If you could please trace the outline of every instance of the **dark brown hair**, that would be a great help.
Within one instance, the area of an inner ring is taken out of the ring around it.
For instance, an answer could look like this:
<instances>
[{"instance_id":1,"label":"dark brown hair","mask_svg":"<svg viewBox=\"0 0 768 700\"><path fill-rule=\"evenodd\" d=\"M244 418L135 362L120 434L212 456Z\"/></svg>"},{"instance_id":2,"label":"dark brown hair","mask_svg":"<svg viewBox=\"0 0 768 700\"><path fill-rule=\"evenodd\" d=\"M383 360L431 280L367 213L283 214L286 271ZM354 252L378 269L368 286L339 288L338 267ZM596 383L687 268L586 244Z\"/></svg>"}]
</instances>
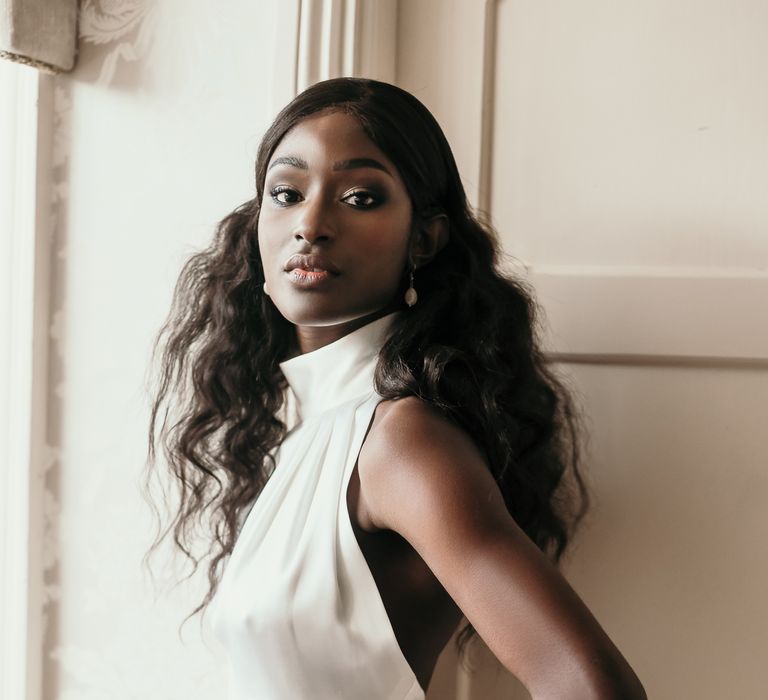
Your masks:
<instances>
[{"instance_id":1,"label":"dark brown hair","mask_svg":"<svg viewBox=\"0 0 768 700\"><path fill-rule=\"evenodd\" d=\"M245 509L257 498L274 466L270 453L283 439L286 429L279 417L286 382L277 364L286 357L296 333L263 292L264 277L257 244L257 227L267 165L279 141L305 117L329 109L354 114L368 135L398 169L411 198L415 217L427 218L442 212L449 222L450 238L443 250L418 272L419 303L398 317L379 357L375 378L377 392L387 399L415 395L466 429L482 451L513 518L537 546L555 561L563 554L571 528L586 508L586 493L580 476L577 421L568 393L547 366L536 341L536 308L525 285L499 272L500 253L494 232L470 209L449 144L432 115L415 97L395 86L371 80L344 78L317 83L302 93L281 111L261 141L256 163L255 196L222 220L209 247L188 259L177 282L172 309L155 343L161 369L154 395L149 434L149 477L156 465L156 449L160 445L179 487L179 506L154 546L170 533L197 570L200 560L189 546L200 525L207 536L209 591L192 615L203 609L215 594L222 562L231 553ZM460 638L465 642L474 631L467 625Z\"/></svg>"}]
</instances>

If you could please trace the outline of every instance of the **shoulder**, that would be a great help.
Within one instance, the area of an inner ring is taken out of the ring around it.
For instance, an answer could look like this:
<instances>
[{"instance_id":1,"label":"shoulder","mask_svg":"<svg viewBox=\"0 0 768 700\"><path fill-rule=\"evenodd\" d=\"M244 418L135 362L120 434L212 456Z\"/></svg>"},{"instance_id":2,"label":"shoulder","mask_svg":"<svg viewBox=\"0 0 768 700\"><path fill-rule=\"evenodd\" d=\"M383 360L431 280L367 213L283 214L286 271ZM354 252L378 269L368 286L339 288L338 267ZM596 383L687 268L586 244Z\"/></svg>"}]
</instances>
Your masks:
<instances>
[{"instance_id":1,"label":"shoulder","mask_svg":"<svg viewBox=\"0 0 768 700\"><path fill-rule=\"evenodd\" d=\"M465 431L416 398L409 398L380 404L358 460L361 494L371 522L379 529L393 530L409 542L502 664L527 686L534 697L646 697L636 676L578 596L507 512L502 495L479 449Z\"/></svg>"},{"instance_id":2,"label":"shoulder","mask_svg":"<svg viewBox=\"0 0 768 700\"><path fill-rule=\"evenodd\" d=\"M485 523L489 527L509 519L502 496L479 447L464 430L427 403L415 397L407 397L399 400L382 402L377 409L372 426L361 451L358 466L362 497L368 518L374 529L387 529L396 531L417 546L419 538L444 532L449 521L453 529L466 526L478 531Z\"/></svg>"},{"instance_id":3,"label":"shoulder","mask_svg":"<svg viewBox=\"0 0 768 700\"><path fill-rule=\"evenodd\" d=\"M479 451L466 432L428 403L412 396L396 400L384 401L377 407L372 426L365 445L371 453L382 450L386 453L378 456L386 457L390 467L398 467L406 470L413 467L413 458L430 458L445 457L445 446L449 444L455 447L460 445L463 449L474 452L479 456Z\"/></svg>"}]
</instances>

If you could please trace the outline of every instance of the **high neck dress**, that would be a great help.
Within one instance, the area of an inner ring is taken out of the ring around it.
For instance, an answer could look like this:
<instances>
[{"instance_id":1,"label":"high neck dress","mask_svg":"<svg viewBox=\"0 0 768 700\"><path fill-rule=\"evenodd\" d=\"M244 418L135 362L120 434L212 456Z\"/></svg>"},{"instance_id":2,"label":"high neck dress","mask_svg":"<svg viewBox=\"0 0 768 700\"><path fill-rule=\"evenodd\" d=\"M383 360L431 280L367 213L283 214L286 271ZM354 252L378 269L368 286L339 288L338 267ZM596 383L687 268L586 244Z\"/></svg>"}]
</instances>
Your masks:
<instances>
[{"instance_id":1,"label":"high neck dress","mask_svg":"<svg viewBox=\"0 0 768 700\"><path fill-rule=\"evenodd\" d=\"M373 377L379 351L394 319L394 313L363 326L335 342L280 364L289 384L295 423L275 453L275 469L244 521L210 610L212 629L228 652L230 700L424 700L425 696L398 643L375 582L352 529L346 497L349 480L380 397L374 390Z\"/></svg>"}]
</instances>

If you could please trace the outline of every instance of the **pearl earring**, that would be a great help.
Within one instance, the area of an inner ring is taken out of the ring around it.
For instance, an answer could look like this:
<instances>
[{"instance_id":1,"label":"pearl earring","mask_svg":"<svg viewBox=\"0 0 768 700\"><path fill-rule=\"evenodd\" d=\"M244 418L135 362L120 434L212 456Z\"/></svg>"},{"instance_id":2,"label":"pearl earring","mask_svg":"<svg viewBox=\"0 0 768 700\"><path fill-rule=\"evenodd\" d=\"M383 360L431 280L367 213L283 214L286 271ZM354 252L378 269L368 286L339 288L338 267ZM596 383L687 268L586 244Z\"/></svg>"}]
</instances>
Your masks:
<instances>
[{"instance_id":1,"label":"pearl earring","mask_svg":"<svg viewBox=\"0 0 768 700\"><path fill-rule=\"evenodd\" d=\"M405 302L409 307L413 307L417 303L418 299L418 295L414 287L414 269L412 268L410 272L410 283L409 287L406 291L404 296Z\"/></svg>"},{"instance_id":2,"label":"pearl earring","mask_svg":"<svg viewBox=\"0 0 768 700\"><path fill-rule=\"evenodd\" d=\"M268 292L267 282L265 281L263 285L263 290L265 295L268 296L269 296L269 290Z\"/></svg>"}]
</instances>

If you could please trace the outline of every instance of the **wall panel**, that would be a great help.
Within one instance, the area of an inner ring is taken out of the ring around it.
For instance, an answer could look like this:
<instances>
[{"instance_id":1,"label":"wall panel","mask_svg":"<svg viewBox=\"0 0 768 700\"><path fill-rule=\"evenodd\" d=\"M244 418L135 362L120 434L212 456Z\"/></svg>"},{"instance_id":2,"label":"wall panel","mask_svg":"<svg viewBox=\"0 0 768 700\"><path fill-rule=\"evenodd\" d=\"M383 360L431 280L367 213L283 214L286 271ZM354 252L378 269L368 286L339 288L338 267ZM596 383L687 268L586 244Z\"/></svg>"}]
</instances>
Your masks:
<instances>
[{"instance_id":1,"label":"wall panel","mask_svg":"<svg viewBox=\"0 0 768 700\"><path fill-rule=\"evenodd\" d=\"M768 523L760 505L768 494L768 460L762 447L768 409L768 124L767 72L768 9L756 0L615 3L517 0L458 1L417 0L400 2L397 82L423 99L443 125L474 203L490 211L507 255L506 268L532 282L546 320L545 347L579 397L591 432L586 458L595 505L565 569L567 575L636 668L653 699L758 697L768 684L754 650L768 646L762 594L768 579L760 538ZM498 672L488 654L479 649L483 662L474 676L458 671L457 699L517 697L521 692L507 672Z\"/></svg>"}]
</instances>

